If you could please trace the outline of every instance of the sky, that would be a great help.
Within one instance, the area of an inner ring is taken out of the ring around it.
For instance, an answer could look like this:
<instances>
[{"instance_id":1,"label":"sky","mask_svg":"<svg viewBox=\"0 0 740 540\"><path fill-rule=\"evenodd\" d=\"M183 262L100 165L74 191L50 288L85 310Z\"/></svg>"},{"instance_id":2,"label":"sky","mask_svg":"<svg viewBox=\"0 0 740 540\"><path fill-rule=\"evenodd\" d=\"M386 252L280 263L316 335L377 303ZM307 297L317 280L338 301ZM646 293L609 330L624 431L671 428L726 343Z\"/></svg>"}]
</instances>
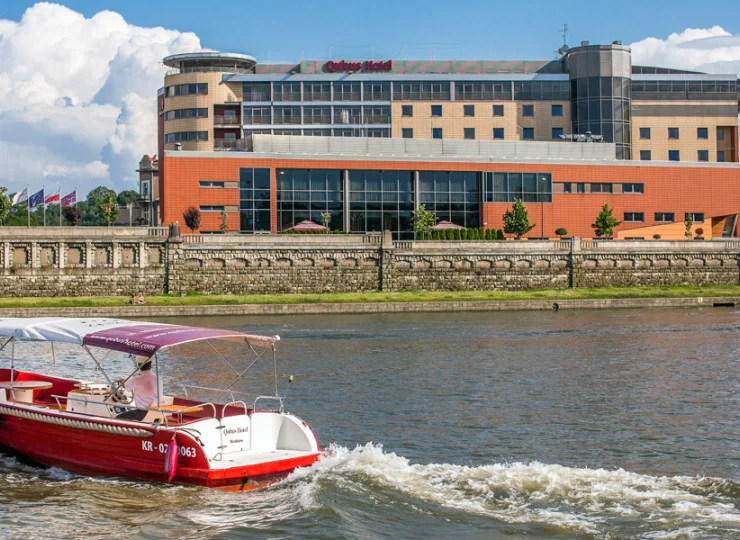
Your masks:
<instances>
[{"instance_id":1,"label":"sky","mask_svg":"<svg viewBox=\"0 0 740 540\"><path fill-rule=\"evenodd\" d=\"M0 0L0 185L14 191L28 184L67 191L79 186L82 192L102 184L118 190L138 188L135 170L141 154L156 152L156 92L165 71L160 59L169 54L205 49L251 54L261 62L296 62L302 59L402 59L493 59L552 59L563 42L562 24L568 24L567 43L572 47L584 39L596 44L619 40L633 48L633 63L728 73L740 73L740 1L689 1L555 2L551 0L531 0L527 2L412 0L353 2L330 0L214 3L197 0L68 0L58 3Z\"/></svg>"}]
</instances>

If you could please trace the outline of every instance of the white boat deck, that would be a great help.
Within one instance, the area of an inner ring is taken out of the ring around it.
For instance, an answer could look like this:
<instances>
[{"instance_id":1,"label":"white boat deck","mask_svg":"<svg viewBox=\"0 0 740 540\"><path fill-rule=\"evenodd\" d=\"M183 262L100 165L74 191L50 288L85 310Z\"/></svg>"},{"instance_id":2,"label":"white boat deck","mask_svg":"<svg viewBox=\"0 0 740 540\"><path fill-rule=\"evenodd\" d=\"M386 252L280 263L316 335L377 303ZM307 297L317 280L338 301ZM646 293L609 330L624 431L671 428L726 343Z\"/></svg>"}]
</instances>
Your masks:
<instances>
[{"instance_id":1,"label":"white boat deck","mask_svg":"<svg viewBox=\"0 0 740 540\"><path fill-rule=\"evenodd\" d=\"M310 452L278 449L277 450L262 452L252 452L248 451L231 454L227 454L219 461L212 460L209 462L210 468L215 470L226 469L234 467L246 466L312 455L315 452Z\"/></svg>"}]
</instances>

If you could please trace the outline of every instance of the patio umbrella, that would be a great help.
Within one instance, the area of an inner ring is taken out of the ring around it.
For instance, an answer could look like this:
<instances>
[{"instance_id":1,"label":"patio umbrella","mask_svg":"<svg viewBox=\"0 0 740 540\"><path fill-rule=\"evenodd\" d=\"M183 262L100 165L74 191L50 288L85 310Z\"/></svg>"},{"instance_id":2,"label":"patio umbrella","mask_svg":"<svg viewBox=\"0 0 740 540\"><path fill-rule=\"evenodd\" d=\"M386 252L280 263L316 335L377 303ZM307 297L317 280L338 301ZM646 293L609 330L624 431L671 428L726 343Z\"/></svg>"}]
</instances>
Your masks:
<instances>
[{"instance_id":1,"label":"patio umbrella","mask_svg":"<svg viewBox=\"0 0 740 540\"><path fill-rule=\"evenodd\" d=\"M301 222L290 228L283 230L286 231L299 231L297 232L306 231L324 231L329 230L325 227L308 220Z\"/></svg>"},{"instance_id":2,"label":"patio umbrella","mask_svg":"<svg viewBox=\"0 0 740 540\"><path fill-rule=\"evenodd\" d=\"M464 227L460 226L449 221L442 220L432 227L433 230L451 230L464 229Z\"/></svg>"}]
</instances>

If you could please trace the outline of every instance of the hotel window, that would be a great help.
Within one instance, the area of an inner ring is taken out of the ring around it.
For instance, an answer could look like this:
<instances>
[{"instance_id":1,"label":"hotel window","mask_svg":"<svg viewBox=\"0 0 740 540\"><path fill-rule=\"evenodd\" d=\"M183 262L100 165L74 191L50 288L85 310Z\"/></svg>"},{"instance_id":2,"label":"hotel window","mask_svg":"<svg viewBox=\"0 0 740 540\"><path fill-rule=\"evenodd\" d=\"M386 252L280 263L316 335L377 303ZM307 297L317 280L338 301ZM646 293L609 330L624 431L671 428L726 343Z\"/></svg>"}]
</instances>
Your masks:
<instances>
[{"instance_id":1,"label":"hotel window","mask_svg":"<svg viewBox=\"0 0 740 540\"><path fill-rule=\"evenodd\" d=\"M725 137L725 133L723 128L719 127L717 129L717 140L719 141L723 141Z\"/></svg>"},{"instance_id":2,"label":"hotel window","mask_svg":"<svg viewBox=\"0 0 740 540\"><path fill-rule=\"evenodd\" d=\"M331 130L329 129L304 129L303 131L303 135L306 136L331 136Z\"/></svg>"},{"instance_id":3,"label":"hotel window","mask_svg":"<svg viewBox=\"0 0 740 540\"><path fill-rule=\"evenodd\" d=\"M552 128L552 139L559 139L563 134L563 128Z\"/></svg>"},{"instance_id":4,"label":"hotel window","mask_svg":"<svg viewBox=\"0 0 740 540\"><path fill-rule=\"evenodd\" d=\"M624 215L624 221L627 222L643 222L644 220L644 213L642 212L625 212Z\"/></svg>"},{"instance_id":5,"label":"hotel window","mask_svg":"<svg viewBox=\"0 0 740 540\"><path fill-rule=\"evenodd\" d=\"M534 140L534 128L523 128L523 133L522 138L525 140Z\"/></svg>"},{"instance_id":6,"label":"hotel window","mask_svg":"<svg viewBox=\"0 0 740 540\"><path fill-rule=\"evenodd\" d=\"M331 88L329 82L303 82L303 101L331 101Z\"/></svg>"},{"instance_id":7,"label":"hotel window","mask_svg":"<svg viewBox=\"0 0 740 540\"><path fill-rule=\"evenodd\" d=\"M475 115L475 105L464 105L464 116L467 117L474 117Z\"/></svg>"},{"instance_id":8,"label":"hotel window","mask_svg":"<svg viewBox=\"0 0 740 540\"><path fill-rule=\"evenodd\" d=\"M321 214L328 211L332 214L330 225L331 229L343 229L343 217L342 204L343 198L342 171L330 169L277 169L277 190L278 230L281 231L303 221L309 220L315 223L321 223ZM259 218L268 222L264 225L269 231L269 212L264 215L256 216L255 221ZM259 201L264 200L264 190L259 190ZM268 189L266 201L268 211L270 199ZM264 212L261 208L255 211Z\"/></svg>"},{"instance_id":9,"label":"hotel window","mask_svg":"<svg viewBox=\"0 0 740 540\"><path fill-rule=\"evenodd\" d=\"M464 128L464 139L469 140L474 140L475 138L475 129L473 128Z\"/></svg>"},{"instance_id":10,"label":"hotel window","mask_svg":"<svg viewBox=\"0 0 740 540\"><path fill-rule=\"evenodd\" d=\"M270 101L271 97L270 83L253 83L245 82L243 85L243 100L247 102L251 101L253 102Z\"/></svg>"},{"instance_id":11,"label":"hotel window","mask_svg":"<svg viewBox=\"0 0 740 540\"><path fill-rule=\"evenodd\" d=\"M147 181L141 183L140 192L142 197L147 198L149 197L149 182Z\"/></svg>"},{"instance_id":12,"label":"hotel window","mask_svg":"<svg viewBox=\"0 0 740 540\"><path fill-rule=\"evenodd\" d=\"M301 101L301 83L295 82L275 82L273 87L274 95L273 101Z\"/></svg>"},{"instance_id":13,"label":"hotel window","mask_svg":"<svg viewBox=\"0 0 740 540\"><path fill-rule=\"evenodd\" d=\"M680 154L679 150L669 150L668 157L669 161L680 161Z\"/></svg>"},{"instance_id":14,"label":"hotel window","mask_svg":"<svg viewBox=\"0 0 740 540\"><path fill-rule=\"evenodd\" d=\"M703 162L708 162L709 160L709 151L707 150L698 150L698 161Z\"/></svg>"},{"instance_id":15,"label":"hotel window","mask_svg":"<svg viewBox=\"0 0 740 540\"><path fill-rule=\"evenodd\" d=\"M623 193L642 194L644 193L644 184L640 183L626 183L622 185Z\"/></svg>"},{"instance_id":16,"label":"hotel window","mask_svg":"<svg viewBox=\"0 0 740 540\"><path fill-rule=\"evenodd\" d=\"M334 124L361 124L361 107L340 107L334 106Z\"/></svg>"},{"instance_id":17,"label":"hotel window","mask_svg":"<svg viewBox=\"0 0 740 540\"><path fill-rule=\"evenodd\" d=\"M530 104L524 104L526 105L522 105L522 116L527 117L533 117L534 115L534 105Z\"/></svg>"},{"instance_id":18,"label":"hotel window","mask_svg":"<svg viewBox=\"0 0 740 540\"><path fill-rule=\"evenodd\" d=\"M413 138L413 128L402 128L402 138L410 139Z\"/></svg>"},{"instance_id":19,"label":"hotel window","mask_svg":"<svg viewBox=\"0 0 740 540\"><path fill-rule=\"evenodd\" d=\"M493 128L493 139L496 140L502 140L505 138L504 133L504 128Z\"/></svg>"},{"instance_id":20,"label":"hotel window","mask_svg":"<svg viewBox=\"0 0 740 540\"><path fill-rule=\"evenodd\" d=\"M651 151L649 150L640 150L640 160L645 161L650 161L651 159Z\"/></svg>"},{"instance_id":21,"label":"hotel window","mask_svg":"<svg viewBox=\"0 0 740 540\"><path fill-rule=\"evenodd\" d=\"M183 84L167 87L167 97L171 97L198 94L208 94L208 83L191 83L189 84Z\"/></svg>"},{"instance_id":22,"label":"hotel window","mask_svg":"<svg viewBox=\"0 0 740 540\"><path fill-rule=\"evenodd\" d=\"M717 162L721 163L725 162L725 155L724 151L717 151Z\"/></svg>"},{"instance_id":23,"label":"hotel window","mask_svg":"<svg viewBox=\"0 0 740 540\"><path fill-rule=\"evenodd\" d=\"M675 214L671 212L672 213L664 212L655 212L655 223L669 223L675 221Z\"/></svg>"},{"instance_id":24,"label":"hotel window","mask_svg":"<svg viewBox=\"0 0 740 540\"><path fill-rule=\"evenodd\" d=\"M480 227L481 188L480 181L481 173L471 172L419 171L419 204L423 204L441 220L447 220L464 227Z\"/></svg>"},{"instance_id":25,"label":"hotel window","mask_svg":"<svg viewBox=\"0 0 740 540\"><path fill-rule=\"evenodd\" d=\"M513 202L514 198L525 202L552 202L552 173L495 173L485 173L486 189L485 202Z\"/></svg>"},{"instance_id":26,"label":"hotel window","mask_svg":"<svg viewBox=\"0 0 740 540\"><path fill-rule=\"evenodd\" d=\"M640 128L639 129L639 133L640 139L644 140L648 140L651 139L651 128L647 127L642 127Z\"/></svg>"},{"instance_id":27,"label":"hotel window","mask_svg":"<svg viewBox=\"0 0 740 540\"><path fill-rule=\"evenodd\" d=\"M558 104L553 104L551 107L551 116L554 117L562 117L563 115L563 106Z\"/></svg>"},{"instance_id":28,"label":"hotel window","mask_svg":"<svg viewBox=\"0 0 740 540\"><path fill-rule=\"evenodd\" d=\"M431 105L431 116L434 117L442 117L442 105Z\"/></svg>"},{"instance_id":29,"label":"hotel window","mask_svg":"<svg viewBox=\"0 0 740 540\"><path fill-rule=\"evenodd\" d=\"M432 138L435 139L442 139L443 137L443 132L442 128L433 128L432 131Z\"/></svg>"},{"instance_id":30,"label":"hotel window","mask_svg":"<svg viewBox=\"0 0 740 540\"><path fill-rule=\"evenodd\" d=\"M301 111L300 107L275 107L274 111L275 115L274 124L301 124Z\"/></svg>"},{"instance_id":31,"label":"hotel window","mask_svg":"<svg viewBox=\"0 0 740 540\"><path fill-rule=\"evenodd\" d=\"M455 92L456 100L461 101L482 101L505 100L511 100L511 82L502 82L459 82L455 83Z\"/></svg>"},{"instance_id":32,"label":"hotel window","mask_svg":"<svg viewBox=\"0 0 740 540\"><path fill-rule=\"evenodd\" d=\"M208 141L208 131L198 131L196 132L182 132L170 133L165 135L165 143L171 143L193 141Z\"/></svg>"},{"instance_id":33,"label":"hotel window","mask_svg":"<svg viewBox=\"0 0 740 540\"><path fill-rule=\"evenodd\" d=\"M413 105L402 105L402 116L405 117L413 117Z\"/></svg>"},{"instance_id":34,"label":"hotel window","mask_svg":"<svg viewBox=\"0 0 740 540\"><path fill-rule=\"evenodd\" d=\"M585 183L577 183L577 193L585 193Z\"/></svg>"},{"instance_id":35,"label":"hotel window","mask_svg":"<svg viewBox=\"0 0 740 540\"><path fill-rule=\"evenodd\" d=\"M612 193L612 183L591 183L591 193Z\"/></svg>"},{"instance_id":36,"label":"hotel window","mask_svg":"<svg viewBox=\"0 0 740 540\"><path fill-rule=\"evenodd\" d=\"M504 115L504 105L493 105L493 116L496 117L503 117Z\"/></svg>"},{"instance_id":37,"label":"hotel window","mask_svg":"<svg viewBox=\"0 0 740 540\"><path fill-rule=\"evenodd\" d=\"M361 233L388 230L392 231L394 238L413 238L412 214L414 207L414 171L349 170L349 222L351 231Z\"/></svg>"},{"instance_id":38,"label":"hotel window","mask_svg":"<svg viewBox=\"0 0 740 540\"><path fill-rule=\"evenodd\" d=\"M270 203L271 183L270 179L271 173L269 168L240 168L240 174L239 185L240 231L250 233L271 231L271 212Z\"/></svg>"},{"instance_id":39,"label":"hotel window","mask_svg":"<svg viewBox=\"0 0 740 540\"><path fill-rule=\"evenodd\" d=\"M200 181L200 187L203 188L222 188L226 185L224 181L210 181L206 180L208 181Z\"/></svg>"},{"instance_id":40,"label":"hotel window","mask_svg":"<svg viewBox=\"0 0 740 540\"><path fill-rule=\"evenodd\" d=\"M420 101L443 100L450 100L450 82L394 82L393 89L393 99L397 101Z\"/></svg>"},{"instance_id":41,"label":"hotel window","mask_svg":"<svg viewBox=\"0 0 740 540\"><path fill-rule=\"evenodd\" d=\"M304 107L303 114L303 124L331 124L331 107Z\"/></svg>"},{"instance_id":42,"label":"hotel window","mask_svg":"<svg viewBox=\"0 0 740 540\"><path fill-rule=\"evenodd\" d=\"M679 128L677 127L669 127L668 130L668 138L671 139L679 139Z\"/></svg>"},{"instance_id":43,"label":"hotel window","mask_svg":"<svg viewBox=\"0 0 740 540\"><path fill-rule=\"evenodd\" d=\"M685 213L684 219L685 219L690 215L694 216L693 217L693 222L696 223L703 223L704 221L704 213Z\"/></svg>"},{"instance_id":44,"label":"hotel window","mask_svg":"<svg viewBox=\"0 0 740 540\"><path fill-rule=\"evenodd\" d=\"M225 208L223 205L202 205L199 207L201 212L223 212Z\"/></svg>"},{"instance_id":45,"label":"hotel window","mask_svg":"<svg viewBox=\"0 0 740 540\"><path fill-rule=\"evenodd\" d=\"M208 118L208 108L193 108L191 109L183 109L168 111L165 114L165 120L171 120L189 118Z\"/></svg>"},{"instance_id":46,"label":"hotel window","mask_svg":"<svg viewBox=\"0 0 740 540\"><path fill-rule=\"evenodd\" d=\"M697 138L700 139L708 139L708 128L704 127L698 127L697 130Z\"/></svg>"},{"instance_id":47,"label":"hotel window","mask_svg":"<svg viewBox=\"0 0 740 540\"><path fill-rule=\"evenodd\" d=\"M378 83L374 83L364 82L363 101L390 101L391 97L390 92L390 83L386 82Z\"/></svg>"},{"instance_id":48,"label":"hotel window","mask_svg":"<svg viewBox=\"0 0 740 540\"><path fill-rule=\"evenodd\" d=\"M368 124L386 124L390 123L390 107L384 106L364 106L364 119L363 123Z\"/></svg>"},{"instance_id":49,"label":"hotel window","mask_svg":"<svg viewBox=\"0 0 740 540\"><path fill-rule=\"evenodd\" d=\"M334 82L334 88L333 101L361 101L361 82Z\"/></svg>"},{"instance_id":50,"label":"hotel window","mask_svg":"<svg viewBox=\"0 0 740 540\"><path fill-rule=\"evenodd\" d=\"M567 183L563 183L563 192L566 193L572 193L572 184L569 182L565 182Z\"/></svg>"},{"instance_id":51,"label":"hotel window","mask_svg":"<svg viewBox=\"0 0 740 540\"><path fill-rule=\"evenodd\" d=\"M271 107L257 107L245 106L243 109L243 121L245 125L271 124Z\"/></svg>"}]
</instances>

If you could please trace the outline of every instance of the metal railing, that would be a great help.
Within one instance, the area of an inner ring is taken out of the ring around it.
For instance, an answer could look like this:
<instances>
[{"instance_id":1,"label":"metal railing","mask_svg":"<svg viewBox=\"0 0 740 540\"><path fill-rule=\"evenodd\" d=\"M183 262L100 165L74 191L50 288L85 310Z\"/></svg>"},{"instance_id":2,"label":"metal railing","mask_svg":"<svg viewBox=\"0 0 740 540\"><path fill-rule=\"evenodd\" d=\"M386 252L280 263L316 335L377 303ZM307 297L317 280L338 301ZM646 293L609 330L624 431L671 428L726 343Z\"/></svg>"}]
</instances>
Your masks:
<instances>
[{"instance_id":1,"label":"metal railing","mask_svg":"<svg viewBox=\"0 0 740 540\"><path fill-rule=\"evenodd\" d=\"M239 116L215 115L214 120L215 125L241 125L241 120Z\"/></svg>"},{"instance_id":2,"label":"metal railing","mask_svg":"<svg viewBox=\"0 0 740 540\"><path fill-rule=\"evenodd\" d=\"M207 73L211 72L216 73L243 74L253 74L255 70L246 68L227 67L197 66L198 67L175 68L168 70L164 76L168 76L186 73Z\"/></svg>"}]
</instances>

